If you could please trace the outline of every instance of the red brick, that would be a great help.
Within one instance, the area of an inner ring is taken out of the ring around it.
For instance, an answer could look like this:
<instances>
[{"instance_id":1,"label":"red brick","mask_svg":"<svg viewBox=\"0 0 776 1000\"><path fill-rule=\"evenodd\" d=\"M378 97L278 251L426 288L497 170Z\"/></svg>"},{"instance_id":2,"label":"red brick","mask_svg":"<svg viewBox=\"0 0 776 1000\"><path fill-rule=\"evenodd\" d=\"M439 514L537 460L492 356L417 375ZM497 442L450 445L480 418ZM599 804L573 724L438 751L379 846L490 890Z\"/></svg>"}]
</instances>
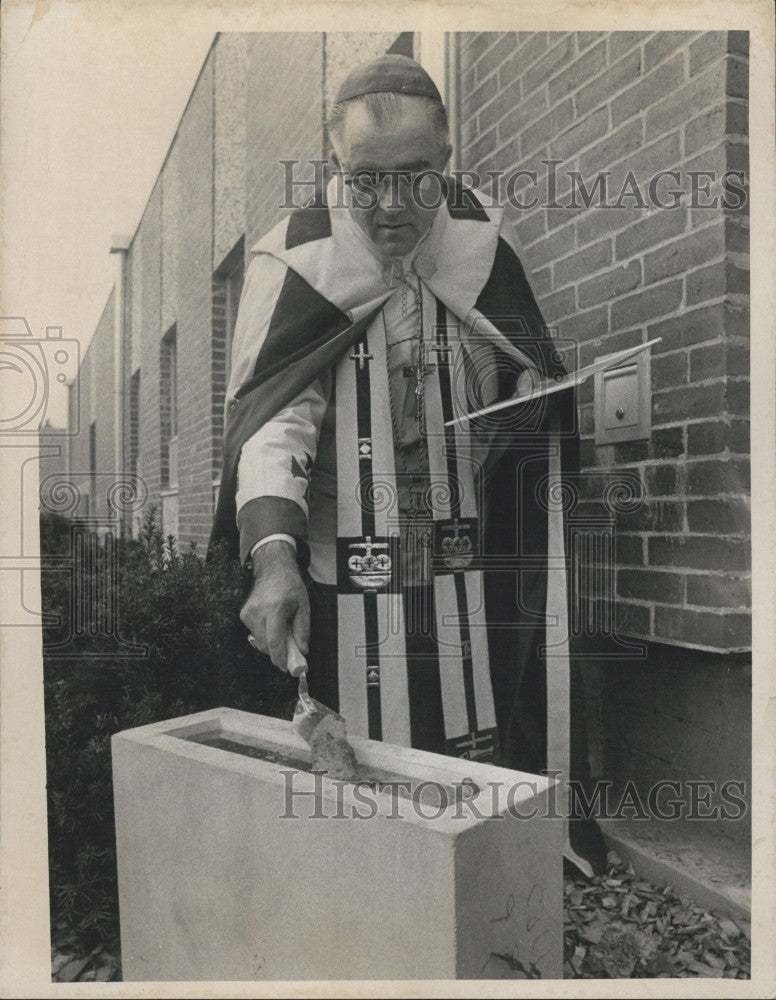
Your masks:
<instances>
[{"instance_id":1,"label":"red brick","mask_svg":"<svg viewBox=\"0 0 776 1000\"><path fill-rule=\"evenodd\" d=\"M463 116L468 116L479 111L490 99L494 97L498 89L498 82L496 76L491 76L476 88L469 94L464 96L462 103L462 112Z\"/></svg>"},{"instance_id":2,"label":"red brick","mask_svg":"<svg viewBox=\"0 0 776 1000\"><path fill-rule=\"evenodd\" d=\"M623 601L618 601L615 607L615 634L622 635L646 636L651 634L650 617L650 608L645 605L639 605Z\"/></svg>"},{"instance_id":3,"label":"red brick","mask_svg":"<svg viewBox=\"0 0 776 1000\"><path fill-rule=\"evenodd\" d=\"M649 565L683 567L694 569L749 570L750 548L748 541L741 539L719 537L715 535L668 535L662 536L656 535L648 538Z\"/></svg>"},{"instance_id":4,"label":"red brick","mask_svg":"<svg viewBox=\"0 0 776 1000\"><path fill-rule=\"evenodd\" d=\"M649 445L649 458L662 458L677 457L684 454L684 433L681 427L653 429Z\"/></svg>"},{"instance_id":5,"label":"red brick","mask_svg":"<svg viewBox=\"0 0 776 1000\"><path fill-rule=\"evenodd\" d=\"M564 320L559 325L559 331L562 338L571 340L577 343L583 342L589 339L598 338L607 331L607 308L603 306L588 310L580 311Z\"/></svg>"},{"instance_id":6,"label":"red brick","mask_svg":"<svg viewBox=\"0 0 776 1000\"><path fill-rule=\"evenodd\" d=\"M663 353L694 344L714 340L724 335L748 336L748 311L725 303L693 309L675 317L652 324L648 327L648 338L662 337L662 343L653 348L653 354Z\"/></svg>"},{"instance_id":7,"label":"red brick","mask_svg":"<svg viewBox=\"0 0 776 1000\"><path fill-rule=\"evenodd\" d=\"M730 31L727 33L728 37L728 51L731 53L738 53L745 56L749 56L749 32L744 29L739 31Z\"/></svg>"},{"instance_id":8,"label":"red brick","mask_svg":"<svg viewBox=\"0 0 776 1000\"><path fill-rule=\"evenodd\" d=\"M479 32L477 33L466 33L466 36L461 40L468 59L474 62L481 58L484 53L494 44L499 37L499 32Z\"/></svg>"},{"instance_id":9,"label":"red brick","mask_svg":"<svg viewBox=\"0 0 776 1000\"><path fill-rule=\"evenodd\" d=\"M744 254L748 254L750 249L750 235L748 226L746 219L742 219L738 217L730 217L725 220L725 231L726 247L728 251Z\"/></svg>"},{"instance_id":10,"label":"red brick","mask_svg":"<svg viewBox=\"0 0 776 1000\"><path fill-rule=\"evenodd\" d=\"M582 154L579 159L579 167L581 175L586 179L598 173L608 170L612 164L638 149L642 145L643 127L641 119L635 119L608 133L603 140ZM623 212L622 208L615 211Z\"/></svg>"},{"instance_id":11,"label":"red brick","mask_svg":"<svg viewBox=\"0 0 776 1000\"><path fill-rule=\"evenodd\" d=\"M608 102L612 96L628 84L636 81L641 71L641 50L636 50L617 62L601 75L578 91L576 98L576 105L578 113L582 115L595 108Z\"/></svg>"},{"instance_id":12,"label":"red brick","mask_svg":"<svg viewBox=\"0 0 776 1000\"><path fill-rule=\"evenodd\" d=\"M719 614L691 609L665 607L657 605L655 609L655 633L688 644L723 650L748 648L751 644L751 621L748 615L735 613Z\"/></svg>"},{"instance_id":13,"label":"red brick","mask_svg":"<svg viewBox=\"0 0 776 1000\"><path fill-rule=\"evenodd\" d=\"M697 424L688 425L687 430L688 445L687 450L689 455L721 453L727 444L728 426L721 419Z\"/></svg>"},{"instance_id":14,"label":"red brick","mask_svg":"<svg viewBox=\"0 0 776 1000\"><path fill-rule=\"evenodd\" d=\"M543 84L561 67L567 64L574 54L575 40L573 34L567 34L544 54L537 61L524 75L524 92L526 96ZM551 35L551 45L554 40Z\"/></svg>"},{"instance_id":15,"label":"red brick","mask_svg":"<svg viewBox=\"0 0 776 1000\"><path fill-rule=\"evenodd\" d=\"M646 133L647 139L663 134L671 129L686 123L688 109L695 113L716 104L722 104L725 99L725 65L717 64L677 89L648 112L646 122Z\"/></svg>"},{"instance_id":16,"label":"red brick","mask_svg":"<svg viewBox=\"0 0 776 1000\"><path fill-rule=\"evenodd\" d=\"M604 240L600 242L575 253L556 262L553 268L553 274L556 288L576 281L612 263L612 249L610 240Z\"/></svg>"},{"instance_id":17,"label":"red brick","mask_svg":"<svg viewBox=\"0 0 776 1000\"><path fill-rule=\"evenodd\" d=\"M574 156L578 152L606 134L608 127L608 113L605 107L592 112L557 137L554 141L551 148L553 156L562 160Z\"/></svg>"},{"instance_id":18,"label":"red brick","mask_svg":"<svg viewBox=\"0 0 776 1000\"><path fill-rule=\"evenodd\" d=\"M498 129L498 140L500 145L520 133L548 110L546 95L542 90L525 99L504 118L500 121Z\"/></svg>"},{"instance_id":19,"label":"red brick","mask_svg":"<svg viewBox=\"0 0 776 1000\"><path fill-rule=\"evenodd\" d=\"M727 437L728 448L732 454L749 454L750 450L750 424L749 420L732 420L729 425Z\"/></svg>"},{"instance_id":20,"label":"red brick","mask_svg":"<svg viewBox=\"0 0 776 1000\"><path fill-rule=\"evenodd\" d=\"M537 243L528 251L524 253L524 259L532 269L542 266L566 254L575 247L575 233L573 225L554 231L543 240Z\"/></svg>"},{"instance_id":21,"label":"red brick","mask_svg":"<svg viewBox=\"0 0 776 1000\"><path fill-rule=\"evenodd\" d=\"M721 376L726 373L727 361L727 349L723 341L715 344L707 345L693 349L689 354L690 362L690 381L694 382Z\"/></svg>"},{"instance_id":22,"label":"red brick","mask_svg":"<svg viewBox=\"0 0 776 1000\"><path fill-rule=\"evenodd\" d=\"M605 69L606 65L606 43L603 38L592 48L572 62L549 82L549 97L551 103L557 102L570 93L577 89L588 80Z\"/></svg>"},{"instance_id":23,"label":"red brick","mask_svg":"<svg viewBox=\"0 0 776 1000\"><path fill-rule=\"evenodd\" d=\"M689 366L687 352L674 352L673 353L656 357L651 360L651 383L653 391L684 385L688 382L688 372Z\"/></svg>"},{"instance_id":24,"label":"red brick","mask_svg":"<svg viewBox=\"0 0 776 1000\"><path fill-rule=\"evenodd\" d=\"M704 33L690 45L690 72L691 76L695 75L711 62L721 59L727 52L727 33L722 31L709 31Z\"/></svg>"},{"instance_id":25,"label":"red brick","mask_svg":"<svg viewBox=\"0 0 776 1000\"><path fill-rule=\"evenodd\" d=\"M748 379L728 379L727 392L726 409L728 413L741 417L748 417L750 412L750 384Z\"/></svg>"},{"instance_id":26,"label":"red brick","mask_svg":"<svg viewBox=\"0 0 776 1000\"><path fill-rule=\"evenodd\" d=\"M721 222L682 237L646 255L644 259L644 282L649 284L685 271L689 268L721 256L725 251L725 230Z\"/></svg>"},{"instance_id":27,"label":"red brick","mask_svg":"<svg viewBox=\"0 0 776 1000\"><path fill-rule=\"evenodd\" d=\"M476 67L476 78L478 83L501 64L505 59L516 51L518 43L515 32L503 33L493 33L500 36L498 41L477 60Z\"/></svg>"},{"instance_id":28,"label":"red brick","mask_svg":"<svg viewBox=\"0 0 776 1000\"><path fill-rule=\"evenodd\" d=\"M660 601L664 603L681 603L684 595L683 577L677 574L650 570L626 570L620 569L617 573L617 592L620 597L631 598L648 601Z\"/></svg>"},{"instance_id":29,"label":"red brick","mask_svg":"<svg viewBox=\"0 0 776 1000\"><path fill-rule=\"evenodd\" d=\"M724 400L724 381L713 383L671 389L653 394L653 423L657 424L696 419L707 415L716 415L722 411Z\"/></svg>"},{"instance_id":30,"label":"red brick","mask_svg":"<svg viewBox=\"0 0 776 1000\"><path fill-rule=\"evenodd\" d=\"M599 332L596 342L582 343L579 354L580 364L587 365L597 358L614 353L634 346L640 342L641 338L637 331L614 332L610 334L605 331ZM591 381L587 384L594 385Z\"/></svg>"},{"instance_id":31,"label":"red brick","mask_svg":"<svg viewBox=\"0 0 776 1000\"><path fill-rule=\"evenodd\" d=\"M580 52L595 44L601 40L605 42L608 33L598 31L594 32L577 32L577 47Z\"/></svg>"},{"instance_id":32,"label":"red brick","mask_svg":"<svg viewBox=\"0 0 776 1000\"><path fill-rule=\"evenodd\" d=\"M679 166L681 161L681 139L679 129L641 148L612 166L610 185L610 204L628 207L638 207L644 212L650 205L650 184L659 172ZM634 204L630 186L626 187L626 181L634 179L639 185L640 201ZM662 185L655 182L657 196L667 204L671 204L662 181Z\"/></svg>"},{"instance_id":33,"label":"red brick","mask_svg":"<svg viewBox=\"0 0 776 1000\"><path fill-rule=\"evenodd\" d=\"M645 65L648 72L674 53L684 48L693 38L695 33L684 31L660 31L645 43Z\"/></svg>"},{"instance_id":34,"label":"red brick","mask_svg":"<svg viewBox=\"0 0 776 1000\"><path fill-rule=\"evenodd\" d=\"M536 297L541 297L547 294L552 290L551 271L550 267L547 266L533 270L529 274L529 282L533 292Z\"/></svg>"},{"instance_id":35,"label":"red brick","mask_svg":"<svg viewBox=\"0 0 776 1000\"><path fill-rule=\"evenodd\" d=\"M573 287L563 289L542 298L540 305L544 317L547 322L551 323L557 320L570 315L576 311L575 291Z\"/></svg>"},{"instance_id":36,"label":"red brick","mask_svg":"<svg viewBox=\"0 0 776 1000\"><path fill-rule=\"evenodd\" d=\"M748 60L734 56L730 56L727 61L727 94L732 97L749 98L749 67Z\"/></svg>"},{"instance_id":37,"label":"red brick","mask_svg":"<svg viewBox=\"0 0 776 1000\"><path fill-rule=\"evenodd\" d=\"M579 428L581 434L591 434L594 430L594 415L592 405L579 406Z\"/></svg>"},{"instance_id":38,"label":"red brick","mask_svg":"<svg viewBox=\"0 0 776 1000\"><path fill-rule=\"evenodd\" d=\"M629 88L620 96L611 102L612 124L616 126L654 103L664 95L673 92L684 79L683 61L680 54L646 75L643 79Z\"/></svg>"},{"instance_id":39,"label":"red brick","mask_svg":"<svg viewBox=\"0 0 776 1000\"><path fill-rule=\"evenodd\" d=\"M633 261L624 267L616 268L581 283L578 290L578 299L580 306L591 306L614 298L638 286L641 281L641 261Z\"/></svg>"},{"instance_id":40,"label":"red brick","mask_svg":"<svg viewBox=\"0 0 776 1000\"><path fill-rule=\"evenodd\" d=\"M476 140L466 151L467 162L471 164L473 169L478 170L481 166L482 160L493 148L495 142L496 130L492 127L488 132L481 135Z\"/></svg>"},{"instance_id":41,"label":"red brick","mask_svg":"<svg viewBox=\"0 0 776 1000\"><path fill-rule=\"evenodd\" d=\"M506 87L500 89L498 93L479 113L478 118L479 130L484 133L511 111L520 103L521 93L521 82L519 77Z\"/></svg>"},{"instance_id":42,"label":"red brick","mask_svg":"<svg viewBox=\"0 0 776 1000\"><path fill-rule=\"evenodd\" d=\"M727 101L689 121L685 128L685 149L688 156L715 143L721 142L726 135L735 135L746 136L748 132L748 109L745 104L734 101Z\"/></svg>"},{"instance_id":43,"label":"red brick","mask_svg":"<svg viewBox=\"0 0 776 1000\"><path fill-rule=\"evenodd\" d=\"M723 535L748 535L751 529L751 518L747 500L739 498L724 498L726 499L687 500L687 517L688 527L691 532L708 533Z\"/></svg>"},{"instance_id":44,"label":"red brick","mask_svg":"<svg viewBox=\"0 0 776 1000\"><path fill-rule=\"evenodd\" d=\"M462 147L466 147L476 139L479 133L479 128L477 116L473 115L463 120L461 124L461 143Z\"/></svg>"},{"instance_id":45,"label":"red brick","mask_svg":"<svg viewBox=\"0 0 776 1000\"><path fill-rule=\"evenodd\" d=\"M613 464L617 466L635 463L644 461L649 458L649 441L628 441L614 444L614 460Z\"/></svg>"},{"instance_id":46,"label":"red brick","mask_svg":"<svg viewBox=\"0 0 776 1000\"><path fill-rule=\"evenodd\" d=\"M650 497L672 495L677 492L678 476L678 468L676 464L664 464L647 467L645 471L647 488Z\"/></svg>"},{"instance_id":47,"label":"red brick","mask_svg":"<svg viewBox=\"0 0 776 1000\"><path fill-rule=\"evenodd\" d=\"M520 243L524 246L529 245L546 235L546 227L544 213L540 210L527 214L523 213L515 226Z\"/></svg>"},{"instance_id":48,"label":"red brick","mask_svg":"<svg viewBox=\"0 0 776 1000\"><path fill-rule=\"evenodd\" d=\"M689 495L713 497L723 493L744 494L749 491L749 461L742 459L731 459L729 460L697 461L687 464L687 490Z\"/></svg>"},{"instance_id":49,"label":"red brick","mask_svg":"<svg viewBox=\"0 0 776 1000\"><path fill-rule=\"evenodd\" d=\"M689 273L686 278L686 301L688 305L693 305L729 294L749 295L749 270L740 268L730 260L726 259Z\"/></svg>"},{"instance_id":50,"label":"red brick","mask_svg":"<svg viewBox=\"0 0 776 1000\"><path fill-rule=\"evenodd\" d=\"M615 543L614 553L617 565L629 566L630 565L640 566L644 564L644 548L642 536L622 533L618 530L615 539Z\"/></svg>"},{"instance_id":51,"label":"red brick","mask_svg":"<svg viewBox=\"0 0 776 1000\"><path fill-rule=\"evenodd\" d=\"M548 230L551 231L571 223L575 221L580 214L580 209L572 207L566 203L566 196L559 194L558 199L563 199L564 204L557 208L546 208L545 213Z\"/></svg>"},{"instance_id":52,"label":"red brick","mask_svg":"<svg viewBox=\"0 0 776 1000\"><path fill-rule=\"evenodd\" d=\"M583 246L608 234L612 234L641 219L643 215L642 210L631 208L596 207L590 209L577 219L576 225L579 245Z\"/></svg>"},{"instance_id":53,"label":"red brick","mask_svg":"<svg viewBox=\"0 0 776 1000\"><path fill-rule=\"evenodd\" d=\"M687 579L687 603L691 605L697 605L708 608L751 608L751 584L749 579L727 575L705 574L688 574Z\"/></svg>"},{"instance_id":54,"label":"red brick","mask_svg":"<svg viewBox=\"0 0 776 1000\"><path fill-rule=\"evenodd\" d=\"M727 349L727 371L730 376L750 376L750 355L748 343L741 343L729 342Z\"/></svg>"},{"instance_id":55,"label":"red brick","mask_svg":"<svg viewBox=\"0 0 776 1000\"><path fill-rule=\"evenodd\" d=\"M619 234L616 239L616 255L618 260L624 260L638 253L661 244L685 231L688 219L686 208L681 208L667 210L659 209L643 221Z\"/></svg>"},{"instance_id":56,"label":"red brick","mask_svg":"<svg viewBox=\"0 0 776 1000\"><path fill-rule=\"evenodd\" d=\"M524 157L555 137L571 124L574 118L573 102L569 99L554 108L521 132L521 150Z\"/></svg>"},{"instance_id":57,"label":"red brick","mask_svg":"<svg viewBox=\"0 0 776 1000\"><path fill-rule=\"evenodd\" d=\"M526 32L517 34L519 49L517 54L521 67L520 72L527 68L540 57L554 40L554 36L547 32Z\"/></svg>"},{"instance_id":58,"label":"red brick","mask_svg":"<svg viewBox=\"0 0 776 1000\"><path fill-rule=\"evenodd\" d=\"M614 62L618 59L626 52L639 45L650 37L650 32L643 31L629 32L621 31L611 32L608 38L610 62Z\"/></svg>"},{"instance_id":59,"label":"red brick","mask_svg":"<svg viewBox=\"0 0 776 1000\"><path fill-rule=\"evenodd\" d=\"M624 512L617 515L617 529L629 532L666 532L681 531L684 526L684 502L673 500L649 500L633 511Z\"/></svg>"}]
</instances>

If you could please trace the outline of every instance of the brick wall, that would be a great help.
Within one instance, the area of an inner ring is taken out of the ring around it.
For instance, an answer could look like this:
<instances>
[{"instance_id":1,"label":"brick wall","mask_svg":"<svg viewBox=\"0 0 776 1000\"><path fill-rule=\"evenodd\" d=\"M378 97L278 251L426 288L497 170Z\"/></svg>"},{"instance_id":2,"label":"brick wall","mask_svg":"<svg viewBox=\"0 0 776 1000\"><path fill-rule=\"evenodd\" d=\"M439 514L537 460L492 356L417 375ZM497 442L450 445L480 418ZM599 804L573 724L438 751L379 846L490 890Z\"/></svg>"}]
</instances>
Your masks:
<instances>
[{"instance_id":1,"label":"brick wall","mask_svg":"<svg viewBox=\"0 0 776 1000\"><path fill-rule=\"evenodd\" d=\"M211 280L213 268L213 135L214 101L213 50L202 71L178 130L177 140L180 163L178 246L178 316L177 321L179 494L186 499L179 506L179 540L182 545L207 538L212 520L211 403Z\"/></svg>"},{"instance_id":2,"label":"brick wall","mask_svg":"<svg viewBox=\"0 0 776 1000\"><path fill-rule=\"evenodd\" d=\"M148 492L148 502L161 510L168 463L162 449L164 380L162 338L175 324L178 366L178 536L181 544L207 542L212 519L214 470L219 467L222 424L225 324L225 262L230 273L243 270L237 258L283 215L284 176L280 158L322 156L322 35L298 34L278 36L222 34L216 39L198 78L132 242L127 263L127 314L128 360L125 394L129 399L131 378L139 385L139 421L137 466ZM125 457L129 461L129 408L125 406Z\"/></svg>"},{"instance_id":3,"label":"brick wall","mask_svg":"<svg viewBox=\"0 0 776 1000\"><path fill-rule=\"evenodd\" d=\"M69 408L68 427L72 431L77 428L68 445L68 477L80 492L82 498L76 512L81 515L106 517L109 512L108 501L109 486L120 476L115 455L115 427L113 375L115 316L115 290L112 290L102 312L94 334L82 359L76 379L69 393ZM93 423L96 429L95 452L97 477L91 477L90 427Z\"/></svg>"},{"instance_id":4,"label":"brick wall","mask_svg":"<svg viewBox=\"0 0 776 1000\"><path fill-rule=\"evenodd\" d=\"M302 165L294 177L313 179L313 169L306 165L310 159L321 159L323 155L323 36L319 33L296 33L291 35L253 34L248 37L247 65L246 182L246 247L248 251L285 214L280 207L285 201L285 174L280 159L298 159Z\"/></svg>"},{"instance_id":5,"label":"brick wall","mask_svg":"<svg viewBox=\"0 0 776 1000\"><path fill-rule=\"evenodd\" d=\"M741 32L569 33L473 33L459 36L462 98L461 115L462 167L478 171L536 171L514 190L524 205L535 195L539 202L529 210L512 209L524 261L548 323L579 345L578 363L660 336L652 361L652 433L649 441L596 446L593 437L593 384L583 386L579 396L583 468L601 473L583 478L583 500L592 506L621 469L638 477L644 501L634 510L617 514L617 628L621 633L718 650L744 649L750 642L749 480L748 223L746 207L701 207L724 192L691 172L747 171L748 38ZM609 172L603 208L592 195L600 172ZM664 177L650 197L649 180L662 170L678 170L680 178ZM682 191L679 206L663 210L656 203L672 204L671 188Z\"/></svg>"},{"instance_id":6,"label":"brick wall","mask_svg":"<svg viewBox=\"0 0 776 1000\"><path fill-rule=\"evenodd\" d=\"M159 179L151 194L129 252L132 272L132 321L133 361L139 362L140 376L140 396L139 425L140 443L138 470L148 491L149 502L159 508L162 482L160 420L160 360L162 277L162 183ZM129 390L125 382L125 394Z\"/></svg>"}]
</instances>

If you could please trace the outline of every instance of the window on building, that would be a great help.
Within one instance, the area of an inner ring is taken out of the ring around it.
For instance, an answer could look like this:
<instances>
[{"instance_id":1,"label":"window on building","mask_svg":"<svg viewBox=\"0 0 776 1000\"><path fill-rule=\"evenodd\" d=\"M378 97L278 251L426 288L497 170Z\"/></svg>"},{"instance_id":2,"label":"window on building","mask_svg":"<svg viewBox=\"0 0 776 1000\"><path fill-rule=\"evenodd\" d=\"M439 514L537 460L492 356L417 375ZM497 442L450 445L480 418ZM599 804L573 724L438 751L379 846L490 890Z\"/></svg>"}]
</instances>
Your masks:
<instances>
[{"instance_id":1,"label":"window on building","mask_svg":"<svg viewBox=\"0 0 776 1000\"><path fill-rule=\"evenodd\" d=\"M162 339L160 355L160 418L161 440L161 479L163 488L174 488L178 482L177 457L177 329L175 323L167 332Z\"/></svg>"}]
</instances>

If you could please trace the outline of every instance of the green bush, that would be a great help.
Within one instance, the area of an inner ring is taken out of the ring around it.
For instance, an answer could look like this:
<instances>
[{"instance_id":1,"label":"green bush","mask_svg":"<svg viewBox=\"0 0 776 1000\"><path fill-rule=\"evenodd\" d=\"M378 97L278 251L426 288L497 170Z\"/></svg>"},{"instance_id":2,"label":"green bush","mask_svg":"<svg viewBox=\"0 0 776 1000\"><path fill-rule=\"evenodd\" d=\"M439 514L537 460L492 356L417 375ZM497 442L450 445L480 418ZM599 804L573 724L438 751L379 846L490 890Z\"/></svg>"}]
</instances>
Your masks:
<instances>
[{"instance_id":1,"label":"green bush","mask_svg":"<svg viewBox=\"0 0 776 1000\"><path fill-rule=\"evenodd\" d=\"M89 625L109 615L110 590L97 584L108 563L109 551L103 541L84 579L72 576L67 556L70 546L70 523L49 517L41 527L43 609L61 622L44 628L44 668L49 829L50 894L52 921L74 929L85 948L101 943L117 949L118 921L110 750L110 736L121 730L223 705L275 715L285 714L293 697L292 683L249 646L238 614L249 580L236 562L219 553L205 562L193 546L181 553L172 537L163 538L152 510L145 521L141 540L118 545L117 630L122 640L145 648L141 655L126 656L120 643L109 635L89 635ZM80 635L71 638L71 621L81 621ZM69 639L68 656L55 646Z\"/></svg>"}]
</instances>

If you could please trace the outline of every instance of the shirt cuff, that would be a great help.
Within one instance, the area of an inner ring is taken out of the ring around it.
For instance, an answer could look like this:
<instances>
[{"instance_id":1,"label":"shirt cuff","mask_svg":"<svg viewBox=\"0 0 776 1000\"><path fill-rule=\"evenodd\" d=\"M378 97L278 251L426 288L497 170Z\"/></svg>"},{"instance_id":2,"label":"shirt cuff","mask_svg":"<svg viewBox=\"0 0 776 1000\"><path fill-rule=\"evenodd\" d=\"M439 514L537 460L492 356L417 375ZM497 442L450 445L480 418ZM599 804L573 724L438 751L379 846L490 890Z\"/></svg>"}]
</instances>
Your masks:
<instances>
[{"instance_id":1,"label":"shirt cuff","mask_svg":"<svg viewBox=\"0 0 776 1000\"><path fill-rule=\"evenodd\" d=\"M240 550L241 564L245 564L257 542L277 534L290 535L296 539L303 539L306 535L307 521L304 511L297 503L282 497L266 496L252 499L241 507L237 515L237 523L240 535Z\"/></svg>"},{"instance_id":2,"label":"shirt cuff","mask_svg":"<svg viewBox=\"0 0 776 1000\"><path fill-rule=\"evenodd\" d=\"M295 550L297 546L295 538L289 534L279 533L274 533L263 538L254 545L250 551L250 558L252 559L256 551L261 547L267 543L275 540L285 541L292 545Z\"/></svg>"}]
</instances>

